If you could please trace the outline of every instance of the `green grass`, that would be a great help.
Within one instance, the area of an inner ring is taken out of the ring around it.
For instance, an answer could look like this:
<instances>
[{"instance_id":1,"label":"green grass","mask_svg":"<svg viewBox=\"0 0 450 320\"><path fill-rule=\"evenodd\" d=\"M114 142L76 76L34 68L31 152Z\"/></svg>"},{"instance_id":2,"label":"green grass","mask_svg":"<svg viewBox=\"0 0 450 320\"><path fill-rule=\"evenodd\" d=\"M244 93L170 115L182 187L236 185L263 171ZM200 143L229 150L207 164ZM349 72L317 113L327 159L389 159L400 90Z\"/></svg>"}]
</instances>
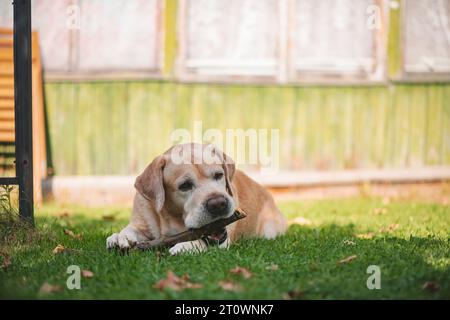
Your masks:
<instances>
[{"instance_id":1,"label":"green grass","mask_svg":"<svg viewBox=\"0 0 450 320\"><path fill-rule=\"evenodd\" d=\"M125 208L105 208L99 209L65 206L46 205L36 211L38 231L26 236L17 231L6 235L5 229L1 229L0 253L11 255L11 265L5 270L0 269L0 298L104 299L282 299L289 292L298 292L292 297L303 299L413 299L417 298L434 299L450 299L450 247L449 243L450 213L448 205L405 202L392 202L384 205L380 199L362 199L283 202L278 205L289 219L300 216L312 221L310 225L292 225L286 235L273 241L257 239L239 241L228 250L213 248L199 255L170 256L167 251L159 252L133 252L127 255L105 251L105 237L125 226L130 210ZM154 284L166 275L169 269L178 275L189 274L191 281L203 285L202 289L187 289L183 291L159 290L153 288ZM70 290L66 289L67 267L74 264L94 272L94 278L81 278L82 290ZM381 290L368 290L366 284L369 275L366 271L369 265L378 265L381 269ZM225 291L217 284L223 280L231 280L242 285L242 292ZM237 265L248 268L254 275L248 279L230 274L229 270ZM47 294L39 294L39 289L44 282L62 287L63 291ZM51 252L58 243L76 251L56 255ZM421 288L427 280L439 285L439 290L433 292ZM65 227L84 236L82 240L74 239L64 234ZM354 235L369 233L375 233L372 239L360 239ZM346 264L337 262L351 255L357 255L356 259ZM384 228L397 223L398 228L390 232L379 232ZM102 215L114 215L115 221L104 221ZM278 264L278 270L272 272L266 268L272 264ZM71 216L63 218L58 216L63 212L68 212Z\"/></svg>"}]
</instances>

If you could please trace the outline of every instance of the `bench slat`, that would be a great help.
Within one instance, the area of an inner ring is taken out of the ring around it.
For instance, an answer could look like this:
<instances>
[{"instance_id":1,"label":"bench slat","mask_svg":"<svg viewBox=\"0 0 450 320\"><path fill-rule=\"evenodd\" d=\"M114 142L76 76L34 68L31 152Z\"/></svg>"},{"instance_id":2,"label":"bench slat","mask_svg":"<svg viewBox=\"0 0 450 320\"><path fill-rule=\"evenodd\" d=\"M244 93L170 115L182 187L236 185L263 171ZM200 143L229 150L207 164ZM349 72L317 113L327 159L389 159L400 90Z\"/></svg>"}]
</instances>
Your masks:
<instances>
[{"instance_id":1,"label":"bench slat","mask_svg":"<svg viewBox=\"0 0 450 320\"><path fill-rule=\"evenodd\" d=\"M1 110L0 108L0 120L8 120L13 122L14 120L14 110Z\"/></svg>"},{"instance_id":2,"label":"bench slat","mask_svg":"<svg viewBox=\"0 0 450 320\"><path fill-rule=\"evenodd\" d=\"M0 74L3 75L13 76L14 72L14 66L12 61L10 62L8 62L0 61Z\"/></svg>"},{"instance_id":3,"label":"bench slat","mask_svg":"<svg viewBox=\"0 0 450 320\"><path fill-rule=\"evenodd\" d=\"M0 110L13 110L14 108L14 100L12 99L0 99Z\"/></svg>"},{"instance_id":4,"label":"bench slat","mask_svg":"<svg viewBox=\"0 0 450 320\"><path fill-rule=\"evenodd\" d=\"M14 122L12 121L4 120L0 120L0 131L9 131L14 130Z\"/></svg>"},{"instance_id":5,"label":"bench slat","mask_svg":"<svg viewBox=\"0 0 450 320\"><path fill-rule=\"evenodd\" d=\"M6 28L2 27L1 29L0 27L0 35L11 35L12 37L13 33L13 30L10 28Z\"/></svg>"},{"instance_id":6,"label":"bench slat","mask_svg":"<svg viewBox=\"0 0 450 320\"><path fill-rule=\"evenodd\" d=\"M12 77L6 76L8 77L0 77L0 86L4 86L13 87L14 85L14 78Z\"/></svg>"},{"instance_id":7,"label":"bench slat","mask_svg":"<svg viewBox=\"0 0 450 320\"><path fill-rule=\"evenodd\" d=\"M11 48L0 47L0 61L4 61L8 62L13 61L13 50L9 49Z\"/></svg>"},{"instance_id":8,"label":"bench slat","mask_svg":"<svg viewBox=\"0 0 450 320\"><path fill-rule=\"evenodd\" d=\"M1 37L0 40L0 47L13 47L13 38L11 37Z\"/></svg>"},{"instance_id":9,"label":"bench slat","mask_svg":"<svg viewBox=\"0 0 450 320\"><path fill-rule=\"evenodd\" d=\"M0 88L0 98L8 98L13 99L14 97L14 88Z\"/></svg>"},{"instance_id":10,"label":"bench slat","mask_svg":"<svg viewBox=\"0 0 450 320\"><path fill-rule=\"evenodd\" d=\"M15 140L15 133L13 132L7 131L9 132L0 131L0 141L5 142L14 142Z\"/></svg>"}]
</instances>

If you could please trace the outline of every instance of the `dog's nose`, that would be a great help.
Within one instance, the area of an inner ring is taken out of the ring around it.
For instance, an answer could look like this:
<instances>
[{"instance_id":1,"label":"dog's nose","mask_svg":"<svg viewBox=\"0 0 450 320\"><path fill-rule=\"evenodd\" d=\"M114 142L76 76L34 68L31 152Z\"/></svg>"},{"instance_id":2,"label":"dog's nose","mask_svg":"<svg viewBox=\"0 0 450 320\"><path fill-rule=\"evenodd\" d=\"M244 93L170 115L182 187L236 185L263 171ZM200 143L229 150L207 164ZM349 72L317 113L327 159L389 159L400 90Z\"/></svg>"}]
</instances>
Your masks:
<instances>
[{"instance_id":1,"label":"dog's nose","mask_svg":"<svg viewBox=\"0 0 450 320\"><path fill-rule=\"evenodd\" d=\"M228 202L226 198L224 196L220 195L221 196L215 196L207 200L206 204L206 208L210 214L215 215L223 215L227 213L228 209Z\"/></svg>"}]
</instances>

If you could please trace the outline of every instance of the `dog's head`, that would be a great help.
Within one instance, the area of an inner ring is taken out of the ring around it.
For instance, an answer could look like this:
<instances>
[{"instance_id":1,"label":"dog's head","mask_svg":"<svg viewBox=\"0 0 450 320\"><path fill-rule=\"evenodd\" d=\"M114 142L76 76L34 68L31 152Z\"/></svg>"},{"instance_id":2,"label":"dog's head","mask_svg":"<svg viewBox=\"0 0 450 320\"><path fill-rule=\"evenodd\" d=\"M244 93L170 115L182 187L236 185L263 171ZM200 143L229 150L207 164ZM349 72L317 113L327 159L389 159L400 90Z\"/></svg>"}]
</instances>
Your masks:
<instances>
[{"instance_id":1,"label":"dog's head","mask_svg":"<svg viewBox=\"0 0 450 320\"><path fill-rule=\"evenodd\" d=\"M236 205L233 195L231 182L235 171L235 163L221 151L210 145L194 144L183 144L175 146L156 158L152 162L136 180L135 187L144 197L150 201L157 213L167 212L172 215L181 215L187 228L198 228L215 220L231 216L235 209Z\"/></svg>"}]
</instances>

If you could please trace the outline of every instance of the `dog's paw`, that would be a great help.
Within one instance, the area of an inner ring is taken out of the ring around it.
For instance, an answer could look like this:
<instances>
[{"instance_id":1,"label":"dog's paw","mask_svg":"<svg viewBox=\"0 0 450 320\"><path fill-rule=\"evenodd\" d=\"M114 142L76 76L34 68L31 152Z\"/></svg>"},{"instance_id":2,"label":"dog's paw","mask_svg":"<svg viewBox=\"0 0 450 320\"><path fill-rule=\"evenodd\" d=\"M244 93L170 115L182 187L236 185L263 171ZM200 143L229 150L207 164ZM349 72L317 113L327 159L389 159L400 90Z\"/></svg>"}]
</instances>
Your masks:
<instances>
[{"instance_id":1,"label":"dog's paw","mask_svg":"<svg viewBox=\"0 0 450 320\"><path fill-rule=\"evenodd\" d=\"M137 240L137 236L135 232L131 229L129 228L125 228L119 233L115 233L109 237L107 239L107 249L119 248L122 250L127 250L135 246L138 241Z\"/></svg>"},{"instance_id":2,"label":"dog's paw","mask_svg":"<svg viewBox=\"0 0 450 320\"><path fill-rule=\"evenodd\" d=\"M200 240L194 240L196 241L192 241L182 242L177 244L170 248L169 251L171 255L176 255L184 253L198 253L206 250L207 246L204 241Z\"/></svg>"},{"instance_id":3,"label":"dog's paw","mask_svg":"<svg viewBox=\"0 0 450 320\"><path fill-rule=\"evenodd\" d=\"M106 243L106 248L109 249L113 249L117 247L118 247L118 233L115 233L113 234L107 238Z\"/></svg>"},{"instance_id":4,"label":"dog's paw","mask_svg":"<svg viewBox=\"0 0 450 320\"><path fill-rule=\"evenodd\" d=\"M137 237L135 232L131 230L126 228L119 233L118 238L118 244L120 248L120 249L124 249L126 250L131 248L135 246L137 242Z\"/></svg>"}]
</instances>

